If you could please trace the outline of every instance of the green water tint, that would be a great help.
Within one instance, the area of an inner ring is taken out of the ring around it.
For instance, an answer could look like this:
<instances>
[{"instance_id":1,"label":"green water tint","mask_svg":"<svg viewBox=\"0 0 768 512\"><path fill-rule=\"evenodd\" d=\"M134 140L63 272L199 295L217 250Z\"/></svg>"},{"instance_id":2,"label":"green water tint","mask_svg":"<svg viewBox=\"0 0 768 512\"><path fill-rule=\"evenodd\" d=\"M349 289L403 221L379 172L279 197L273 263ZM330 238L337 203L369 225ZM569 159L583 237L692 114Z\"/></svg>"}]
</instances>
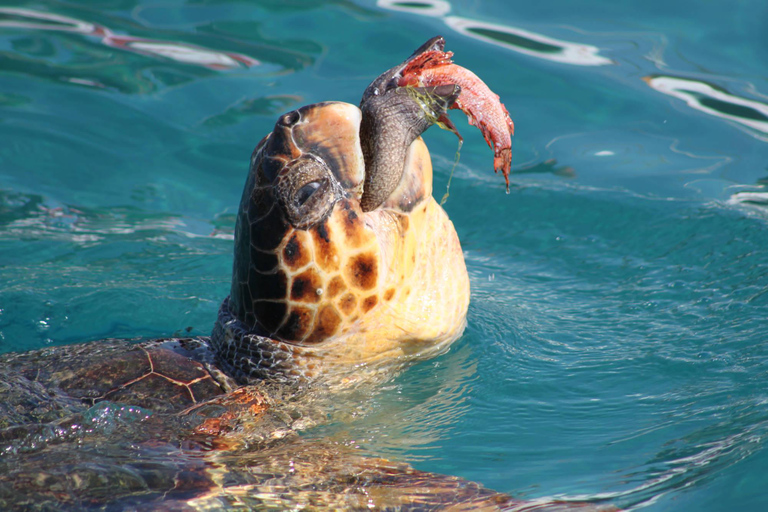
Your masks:
<instances>
[{"instance_id":1,"label":"green water tint","mask_svg":"<svg viewBox=\"0 0 768 512\"><path fill-rule=\"evenodd\" d=\"M456 164L453 138L434 132L429 141L436 180L450 179L451 202L444 204L462 242L472 290L466 333L445 355L409 369L365 400L365 412L317 433L375 456L411 462L420 470L460 476L524 498L601 495L627 510L640 501L648 512L765 510L768 464L765 370L768 366L768 193L763 105L768 91L768 51L762 1L665 2L653 0L640 6L617 2L452 2L444 14L433 16L379 7L387 2L293 2L290 7L233 1L171 6L133 0L94 10L88 1L51 4L44 10L103 25L117 34L193 44L210 50L239 52L260 60L262 65L227 72L107 46L101 38L60 31L0 27L0 351L7 352L111 338L160 337L192 328L190 335L209 335L220 303L230 289L234 220L251 151L285 110L330 99L355 103L372 78L405 58L428 37L441 33L458 61L493 87L525 129L515 137L515 187L509 200L491 193L500 183L488 169L488 147L481 139L469 136ZM474 19L597 49L611 65L587 66L546 58L566 55L513 44L478 27L460 34L447 17ZM155 419L106 416L104 425L138 430ZM655 88L642 79L660 74L681 80L672 88ZM57 432L40 432L41 443L56 442Z\"/></svg>"}]
</instances>

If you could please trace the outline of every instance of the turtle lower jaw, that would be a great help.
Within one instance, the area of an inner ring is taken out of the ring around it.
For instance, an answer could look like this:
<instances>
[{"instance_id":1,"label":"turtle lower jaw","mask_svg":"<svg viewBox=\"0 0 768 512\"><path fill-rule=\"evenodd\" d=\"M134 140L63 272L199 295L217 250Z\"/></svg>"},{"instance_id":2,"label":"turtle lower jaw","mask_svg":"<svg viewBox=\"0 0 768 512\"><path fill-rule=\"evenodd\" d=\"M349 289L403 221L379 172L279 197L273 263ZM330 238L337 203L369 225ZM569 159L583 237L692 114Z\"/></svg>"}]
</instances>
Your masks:
<instances>
[{"instance_id":1,"label":"turtle lower jaw","mask_svg":"<svg viewBox=\"0 0 768 512\"><path fill-rule=\"evenodd\" d=\"M410 169L407 159L409 151L413 143L425 130L445 116L446 111L454 104L461 90L458 85L442 85L444 86L419 88L407 87L395 87L380 95L374 95L361 105L362 119L360 126L360 141L365 164L365 175L361 205L364 212L374 210L390 197Z\"/></svg>"}]
</instances>

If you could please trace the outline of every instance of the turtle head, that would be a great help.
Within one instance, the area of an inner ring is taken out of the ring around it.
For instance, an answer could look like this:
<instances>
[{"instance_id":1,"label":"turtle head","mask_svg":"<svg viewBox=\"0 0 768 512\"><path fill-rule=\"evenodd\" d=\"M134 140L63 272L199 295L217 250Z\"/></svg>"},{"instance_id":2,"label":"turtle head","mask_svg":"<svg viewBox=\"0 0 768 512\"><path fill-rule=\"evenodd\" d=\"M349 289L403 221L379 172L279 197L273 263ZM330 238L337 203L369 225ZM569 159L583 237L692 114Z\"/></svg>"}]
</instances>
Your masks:
<instances>
[{"instance_id":1,"label":"turtle head","mask_svg":"<svg viewBox=\"0 0 768 512\"><path fill-rule=\"evenodd\" d=\"M280 116L273 130L255 149L237 217L231 294L222 306L211 341L221 363L242 380L253 378L314 378L360 372L360 367L380 367L431 355L445 348L462 333L468 304L469 284L461 249L452 223L431 196L432 170L429 154L419 135L425 128L423 105L397 90L389 96L376 95L376 103L359 108L346 103L330 102L306 106ZM437 107L455 90L430 92ZM375 193L375 201L366 203L366 191L385 183ZM382 124L378 118L396 119L398 126Z\"/></svg>"}]
</instances>

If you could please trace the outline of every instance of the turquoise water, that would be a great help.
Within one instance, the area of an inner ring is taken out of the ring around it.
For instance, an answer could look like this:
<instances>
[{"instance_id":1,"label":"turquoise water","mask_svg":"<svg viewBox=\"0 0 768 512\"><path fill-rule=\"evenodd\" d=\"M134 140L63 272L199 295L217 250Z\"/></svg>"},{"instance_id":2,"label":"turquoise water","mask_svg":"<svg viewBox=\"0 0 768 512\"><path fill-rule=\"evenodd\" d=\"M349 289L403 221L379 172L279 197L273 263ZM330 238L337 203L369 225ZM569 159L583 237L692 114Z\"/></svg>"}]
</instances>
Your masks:
<instances>
[{"instance_id":1,"label":"turquoise water","mask_svg":"<svg viewBox=\"0 0 768 512\"><path fill-rule=\"evenodd\" d=\"M623 506L655 510L758 510L767 507L768 349L768 164L768 7L762 1L664 2L400 2L220 1L162 2L113 1L95 2L18 2L0 8L0 352L16 351L105 338L209 333L219 304L229 288L234 217L251 150L279 114L303 104L332 99L356 103L368 82L435 33L445 35L457 63L470 67L503 98L516 124L511 194L491 169L491 155L480 135L455 113L452 117L466 139L445 206L462 240L473 288L467 332L448 354L410 369L375 395L363 419L318 431L426 470L458 475L522 497L602 498ZM425 135L435 164L435 196L443 195L457 145L453 135L433 129Z\"/></svg>"}]
</instances>

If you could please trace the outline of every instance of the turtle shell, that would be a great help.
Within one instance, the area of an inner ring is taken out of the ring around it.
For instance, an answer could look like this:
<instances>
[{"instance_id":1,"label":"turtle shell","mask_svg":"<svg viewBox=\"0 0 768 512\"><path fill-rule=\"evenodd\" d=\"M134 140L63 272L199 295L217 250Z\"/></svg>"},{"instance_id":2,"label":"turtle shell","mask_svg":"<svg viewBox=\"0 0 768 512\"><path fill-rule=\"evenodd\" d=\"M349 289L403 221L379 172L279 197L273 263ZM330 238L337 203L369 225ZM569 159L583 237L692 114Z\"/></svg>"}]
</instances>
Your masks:
<instances>
[{"instance_id":1,"label":"turtle shell","mask_svg":"<svg viewBox=\"0 0 768 512\"><path fill-rule=\"evenodd\" d=\"M54 389L87 406L91 406L102 401L109 401L148 409L159 412L177 412L222 394L232 387L232 381L194 357L194 351L200 347L200 342L193 339L176 339L167 341L137 344L122 340L106 340L97 344L83 344L5 356L2 360L3 367L11 369L31 382L49 389Z\"/></svg>"}]
</instances>

